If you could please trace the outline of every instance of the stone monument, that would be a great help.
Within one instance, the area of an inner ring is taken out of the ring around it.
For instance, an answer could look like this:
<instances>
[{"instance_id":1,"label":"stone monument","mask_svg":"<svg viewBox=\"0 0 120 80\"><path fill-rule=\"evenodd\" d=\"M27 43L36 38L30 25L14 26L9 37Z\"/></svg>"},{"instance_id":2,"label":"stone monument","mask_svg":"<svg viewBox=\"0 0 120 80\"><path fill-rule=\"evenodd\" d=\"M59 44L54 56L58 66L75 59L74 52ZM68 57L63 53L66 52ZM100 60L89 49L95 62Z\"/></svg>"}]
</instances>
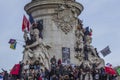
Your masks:
<instances>
[{"instance_id":1,"label":"stone monument","mask_svg":"<svg viewBox=\"0 0 120 80\"><path fill-rule=\"evenodd\" d=\"M80 65L82 64L85 66L89 66L87 67L92 68L92 64L96 64L98 69L99 68L104 67L104 60L98 56L96 48L95 48L91 45L92 39L91 35L90 34L92 32L91 28L89 34L86 30L83 26L82 22L78 17L81 13L83 11L83 7L82 4L79 3L74 0L33 0L25 6L25 12L26 10L27 14L31 14L36 22L43 22L41 23L43 26L43 30L41 31L37 30L39 29L34 29L33 31L33 35L35 39L35 41L31 44L27 45L27 43L25 46L23 58L23 62L27 61L25 60L30 60L34 61L38 60L40 61L42 66L45 67L49 68L50 61L51 57L52 57L55 55L57 59L61 58L63 63ZM26 31L24 35L25 41L27 40L27 35ZM40 32L42 35L42 37L39 37ZM34 26L36 25L31 25Z\"/></svg>"}]
</instances>

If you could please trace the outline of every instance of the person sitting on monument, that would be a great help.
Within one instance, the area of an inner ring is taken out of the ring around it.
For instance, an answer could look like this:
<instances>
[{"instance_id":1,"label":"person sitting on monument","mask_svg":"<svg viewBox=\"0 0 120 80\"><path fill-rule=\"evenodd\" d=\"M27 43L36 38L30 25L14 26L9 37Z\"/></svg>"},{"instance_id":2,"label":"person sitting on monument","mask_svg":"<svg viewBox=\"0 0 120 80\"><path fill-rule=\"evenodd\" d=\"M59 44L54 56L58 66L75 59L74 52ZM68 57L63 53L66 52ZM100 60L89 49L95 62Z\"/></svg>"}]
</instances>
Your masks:
<instances>
[{"instance_id":1,"label":"person sitting on monument","mask_svg":"<svg viewBox=\"0 0 120 80\"><path fill-rule=\"evenodd\" d=\"M30 35L29 33L30 37L29 39L27 30L24 30L24 36L23 37L25 41L26 45L27 46L32 44L36 41L34 33L34 28L38 27L37 26L37 23L33 23L31 27L30 28ZM22 46L25 47L25 45Z\"/></svg>"},{"instance_id":2,"label":"person sitting on monument","mask_svg":"<svg viewBox=\"0 0 120 80\"><path fill-rule=\"evenodd\" d=\"M84 38L83 38L85 46L86 45L90 45L92 42L92 36L91 38L92 34L92 29L89 29L89 27L86 27L84 30Z\"/></svg>"},{"instance_id":3,"label":"person sitting on monument","mask_svg":"<svg viewBox=\"0 0 120 80\"><path fill-rule=\"evenodd\" d=\"M43 29L43 24L39 21L37 21L33 23L30 29L30 34L32 39L33 38L34 41L34 34L33 36L34 32L33 30L36 28L39 30L39 37L43 39L42 31Z\"/></svg>"},{"instance_id":4,"label":"person sitting on monument","mask_svg":"<svg viewBox=\"0 0 120 80\"><path fill-rule=\"evenodd\" d=\"M37 27L40 33L39 32L39 36L42 40L43 38L42 32L43 28L43 24L39 21L37 21Z\"/></svg>"},{"instance_id":5,"label":"person sitting on monument","mask_svg":"<svg viewBox=\"0 0 120 80\"><path fill-rule=\"evenodd\" d=\"M100 58L98 51L97 53L97 48L95 48L95 51L98 58Z\"/></svg>"},{"instance_id":6,"label":"person sitting on monument","mask_svg":"<svg viewBox=\"0 0 120 80\"><path fill-rule=\"evenodd\" d=\"M87 45L85 45L84 48L84 59L87 60L88 60L88 54L89 50Z\"/></svg>"},{"instance_id":7,"label":"person sitting on monument","mask_svg":"<svg viewBox=\"0 0 120 80\"><path fill-rule=\"evenodd\" d=\"M34 23L30 32L31 41L32 39L33 43L30 45L28 45L24 48L29 48L34 47L42 43L42 39L39 37L39 33L40 33L37 27L38 27L36 22L35 25Z\"/></svg>"},{"instance_id":8,"label":"person sitting on monument","mask_svg":"<svg viewBox=\"0 0 120 80\"><path fill-rule=\"evenodd\" d=\"M23 37L25 41L25 44L28 45L32 44L32 43L29 37L28 36L28 31L26 30L24 30L24 34Z\"/></svg>"},{"instance_id":9,"label":"person sitting on monument","mask_svg":"<svg viewBox=\"0 0 120 80\"><path fill-rule=\"evenodd\" d=\"M55 54L51 59L50 61L52 65L52 63L55 64L56 64L56 59Z\"/></svg>"},{"instance_id":10,"label":"person sitting on monument","mask_svg":"<svg viewBox=\"0 0 120 80\"><path fill-rule=\"evenodd\" d=\"M98 54L97 49L95 48L91 45L87 45L89 49L89 51L91 54L92 55L95 57L100 58Z\"/></svg>"},{"instance_id":11,"label":"person sitting on monument","mask_svg":"<svg viewBox=\"0 0 120 80\"><path fill-rule=\"evenodd\" d=\"M37 28L37 23L35 21L30 28L30 35L31 41L35 42L36 41L35 38L34 33L34 29Z\"/></svg>"}]
</instances>

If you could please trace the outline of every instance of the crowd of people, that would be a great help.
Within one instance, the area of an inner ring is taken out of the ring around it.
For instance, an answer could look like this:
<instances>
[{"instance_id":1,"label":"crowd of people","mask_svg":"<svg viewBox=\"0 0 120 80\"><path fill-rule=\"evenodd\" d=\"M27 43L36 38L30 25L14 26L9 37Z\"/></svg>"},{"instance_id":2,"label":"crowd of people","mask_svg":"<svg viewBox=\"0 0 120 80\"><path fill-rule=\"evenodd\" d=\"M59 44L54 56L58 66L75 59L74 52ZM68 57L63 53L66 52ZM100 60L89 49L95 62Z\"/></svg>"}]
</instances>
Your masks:
<instances>
[{"instance_id":1,"label":"crowd of people","mask_svg":"<svg viewBox=\"0 0 120 80\"><path fill-rule=\"evenodd\" d=\"M32 61L28 62L30 61L26 61L25 65L24 63L19 63L22 65L18 75L11 75L10 73L10 75L6 72L4 75L4 79L2 80L118 80L116 79L117 75L111 75L106 73L104 68L98 69L97 70L94 66L91 70L90 68L86 66L87 67L83 67L83 65L78 65L80 66L68 64L62 64L62 63L61 59L57 60L56 60L55 56L51 58L50 62L51 64L49 65L51 65L50 69L45 68L47 67L43 68L42 68L40 63L38 62L40 61L36 61L33 63Z\"/></svg>"}]
</instances>

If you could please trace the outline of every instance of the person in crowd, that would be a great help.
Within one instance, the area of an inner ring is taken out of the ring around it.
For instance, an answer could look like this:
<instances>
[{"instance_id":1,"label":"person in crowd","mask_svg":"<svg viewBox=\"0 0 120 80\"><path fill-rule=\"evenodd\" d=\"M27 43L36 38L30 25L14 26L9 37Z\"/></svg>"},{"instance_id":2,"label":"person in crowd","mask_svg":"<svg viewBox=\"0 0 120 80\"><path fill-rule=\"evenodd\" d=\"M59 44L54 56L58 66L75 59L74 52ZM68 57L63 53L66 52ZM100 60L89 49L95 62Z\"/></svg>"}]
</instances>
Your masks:
<instances>
[{"instance_id":1,"label":"person in crowd","mask_svg":"<svg viewBox=\"0 0 120 80\"><path fill-rule=\"evenodd\" d=\"M31 44L36 41L34 35L34 29L37 28L37 23L33 23L31 27L30 28L30 36Z\"/></svg>"},{"instance_id":2,"label":"person in crowd","mask_svg":"<svg viewBox=\"0 0 120 80\"><path fill-rule=\"evenodd\" d=\"M7 71L4 71L4 73L3 80L8 80L8 76L9 76Z\"/></svg>"},{"instance_id":3,"label":"person in crowd","mask_svg":"<svg viewBox=\"0 0 120 80\"><path fill-rule=\"evenodd\" d=\"M51 64L56 64L56 59L55 54L51 59L51 61L50 59Z\"/></svg>"},{"instance_id":4,"label":"person in crowd","mask_svg":"<svg viewBox=\"0 0 120 80\"><path fill-rule=\"evenodd\" d=\"M40 33L39 32L39 36L42 40L43 38L42 32L43 28L43 22L41 21L37 21L37 27Z\"/></svg>"},{"instance_id":5,"label":"person in crowd","mask_svg":"<svg viewBox=\"0 0 120 80\"><path fill-rule=\"evenodd\" d=\"M30 71L33 71L34 69L34 65L32 60L31 59L29 66Z\"/></svg>"},{"instance_id":6,"label":"person in crowd","mask_svg":"<svg viewBox=\"0 0 120 80\"><path fill-rule=\"evenodd\" d=\"M59 63L57 64L58 63L55 64L56 60L54 60L55 58L52 61L51 59L52 64L51 65L51 69L48 70L46 67L43 69L41 67L41 70L39 65L38 67L39 63L39 60L37 63L37 60L34 64L31 60L30 62L30 64L27 60L26 63L23 64L22 73L21 72L22 76L19 78L18 79L15 75L15 78L12 78L11 74L9 77L9 79L8 79L8 75L9 75L4 69L4 79L2 80L85 80L87 79L85 78L89 78L86 80L107 80L107 79L110 80L116 80L117 75L113 75L107 74L106 73L104 68L96 69L96 67L94 64L92 68L91 69L88 65L84 66L83 63L79 66L75 65L73 66L70 64L64 65L60 63L59 65ZM90 75L90 73L92 75L92 79ZM53 65L54 63L55 65ZM109 79L108 77L109 75Z\"/></svg>"},{"instance_id":7,"label":"person in crowd","mask_svg":"<svg viewBox=\"0 0 120 80\"><path fill-rule=\"evenodd\" d=\"M68 79L69 75L68 66L66 66L68 65L64 66L63 71L63 77L66 79Z\"/></svg>"},{"instance_id":8,"label":"person in crowd","mask_svg":"<svg viewBox=\"0 0 120 80\"><path fill-rule=\"evenodd\" d=\"M88 60L88 46L86 44L84 47L84 59L87 60Z\"/></svg>"},{"instance_id":9,"label":"person in crowd","mask_svg":"<svg viewBox=\"0 0 120 80\"><path fill-rule=\"evenodd\" d=\"M27 73L28 75L29 73L29 62L27 60L25 64L23 64L23 68Z\"/></svg>"},{"instance_id":10,"label":"person in crowd","mask_svg":"<svg viewBox=\"0 0 120 80\"><path fill-rule=\"evenodd\" d=\"M40 65L39 60L36 60L34 64L35 73L36 71L37 73L40 69Z\"/></svg>"},{"instance_id":11,"label":"person in crowd","mask_svg":"<svg viewBox=\"0 0 120 80\"><path fill-rule=\"evenodd\" d=\"M96 70L95 73L94 80L100 80L100 77L99 70Z\"/></svg>"},{"instance_id":12,"label":"person in crowd","mask_svg":"<svg viewBox=\"0 0 120 80\"><path fill-rule=\"evenodd\" d=\"M50 73L49 70L45 67L44 71L45 75L44 78L45 76L45 80L49 80L50 78L49 79L50 74L49 76Z\"/></svg>"},{"instance_id":13,"label":"person in crowd","mask_svg":"<svg viewBox=\"0 0 120 80\"><path fill-rule=\"evenodd\" d=\"M24 70L23 74L23 78L24 80L28 80L29 78L28 74L26 70Z\"/></svg>"},{"instance_id":14,"label":"person in crowd","mask_svg":"<svg viewBox=\"0 0 120 80\"><path fill-rule=\"evenodd\" d=\"M40 74L42 75L39 75L43 78L41 79L44 80L45 74L44 70L42 69L40 69L41 73Z\"/></svg>"},{"instance_id":15,"label":"person in crowd","mask_svg":"<svg viewBox=\"0 0 120 80\"><path fill-rule=\"evenodd\" d=\"M61 65L62 62L61 59L58 59L58 63L56 64Z\"/></svg>"},{"instance_id":16,"label":"person in crowd","mask_svg":"<svg viewBox=\"0 0 120 80\"><path fill-rule=\"evenodd\" d=\"M3 74L3 80L8 80L9 75L7 71L2 68Z\"/></svg>"}]
</instances>

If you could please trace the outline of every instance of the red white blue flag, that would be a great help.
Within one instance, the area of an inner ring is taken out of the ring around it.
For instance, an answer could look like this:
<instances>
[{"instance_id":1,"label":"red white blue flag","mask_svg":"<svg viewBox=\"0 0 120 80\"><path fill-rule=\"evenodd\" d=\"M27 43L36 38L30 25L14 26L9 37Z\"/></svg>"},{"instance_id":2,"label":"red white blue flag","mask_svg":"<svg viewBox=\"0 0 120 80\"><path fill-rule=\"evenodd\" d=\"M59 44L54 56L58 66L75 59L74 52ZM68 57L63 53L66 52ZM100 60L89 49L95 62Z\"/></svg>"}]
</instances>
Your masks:
<instances>
[{"instance_id":1,"label":"red white blue flag","mask_svg":"<svg viewBox=\"0 0 120 80\"><path fill-rule=\"evenodd\" d=\"M22 27L22 31L24 31L27 27L28 32L29 30L29 21L24 14L23 18Z\"/></svg>"}]
</instances>

